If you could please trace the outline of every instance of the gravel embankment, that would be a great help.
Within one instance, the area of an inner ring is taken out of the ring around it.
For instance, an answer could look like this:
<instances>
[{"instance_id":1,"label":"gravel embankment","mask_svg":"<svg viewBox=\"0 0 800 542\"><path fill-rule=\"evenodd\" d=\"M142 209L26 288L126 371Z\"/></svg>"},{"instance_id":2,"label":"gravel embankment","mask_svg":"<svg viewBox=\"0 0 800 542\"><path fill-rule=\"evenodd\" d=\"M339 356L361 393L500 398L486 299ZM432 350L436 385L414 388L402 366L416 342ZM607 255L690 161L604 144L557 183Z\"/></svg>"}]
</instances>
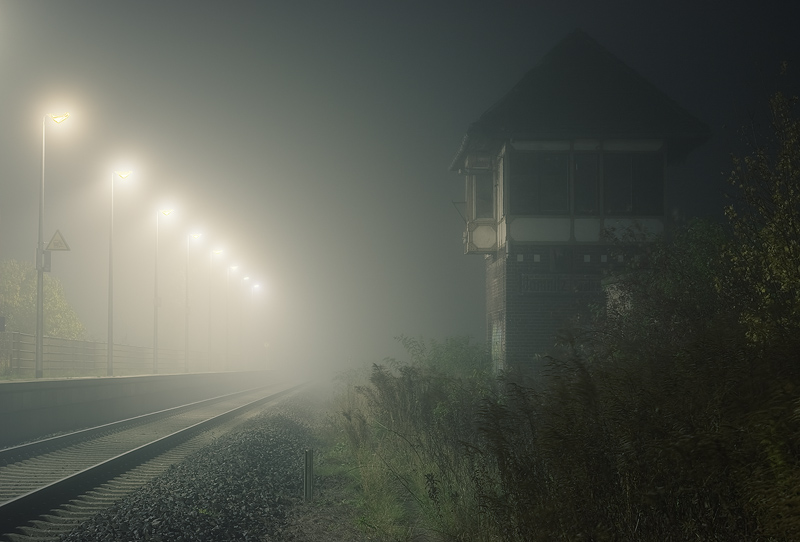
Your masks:
<instances>
[{"instance_id":1,"label":"gravel embankment","mask_svg":"<svg viewBox=\"0 0 800 542\"><path fill-rule=\"evenodd\" d=\"M289 398L249 421L233 432L221 437L211 445L197 452L142 488L61 538L62 541L77 542L116 541L129 540L202 542L207 541L280 541L298 539L288 529L290 508L302 506L303 451L316 445L313 432L309 424L307 393Z\"/></svg>"}]
</instances>

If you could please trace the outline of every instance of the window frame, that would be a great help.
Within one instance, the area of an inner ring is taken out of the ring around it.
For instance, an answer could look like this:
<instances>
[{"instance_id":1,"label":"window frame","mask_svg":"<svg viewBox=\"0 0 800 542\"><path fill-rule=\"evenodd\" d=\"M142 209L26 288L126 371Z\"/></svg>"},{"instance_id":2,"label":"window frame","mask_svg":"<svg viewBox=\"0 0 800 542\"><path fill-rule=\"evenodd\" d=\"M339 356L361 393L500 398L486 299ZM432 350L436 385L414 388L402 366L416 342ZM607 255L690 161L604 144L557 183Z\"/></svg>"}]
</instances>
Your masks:
<instances>
[{"instance_id":1,"label":"window frame","mask_svg":"<svg viewBox=\"0 0 800 542\"><path fill-rule=\"evenodd\" d=\"M630 149L622 148L618 145L610 145L608 150L600 143L594 149L572 146L567 150L557 149L523 147L506 154L508 161L505 177L508 201L507 214L511 216L568 216L572 217L651 216L663 217L665 213L666 155L662 145L649 147L632 145ZM567 155L568 193L568 209L564 211L541 211L541 186L534 178L535 165L527 164L528 173L518 173L514 168L519 156L525 156L526 160L535 161L537 155L549 155ZM609 156L628 156L629 178L625 191L629 200L630 209L608 210L609 188L608 181L607 160ZM578 210L576 156L596 156L594 187L594 211ZM652 182L637 176L636 165L637 158L642 160L640 164L643 172L646 160L656 158L650 165L659 164L659 169ZM526 177L528 185L523 196L527 201L520 200L520 187ZM660 187L658 192L645 190L656 186ZM650 197L642 195L650 193Z\"/></svg>"}]
</instances>

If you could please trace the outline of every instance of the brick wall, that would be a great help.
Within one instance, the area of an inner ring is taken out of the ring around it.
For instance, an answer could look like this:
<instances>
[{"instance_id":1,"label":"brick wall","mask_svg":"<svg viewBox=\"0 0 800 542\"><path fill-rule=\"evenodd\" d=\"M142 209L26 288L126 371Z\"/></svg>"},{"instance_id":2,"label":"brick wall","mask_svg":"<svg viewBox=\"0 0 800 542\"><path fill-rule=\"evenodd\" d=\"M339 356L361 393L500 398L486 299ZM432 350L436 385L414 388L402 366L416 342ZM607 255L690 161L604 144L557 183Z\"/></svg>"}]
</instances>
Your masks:
<instances>
[{"instance_id":1,"label":"brick wall","mask_svg":"<svg viewBox=\"0 0 800 542\"><path fill-rule=\"evenodd\" d=\"M509 252L488 257L486 271L487 327L495 368L499 369L522 365L534 367L541 362L538 356L552 349L559 331L576 317L587 318L590 303L600 303L603 297L600 283L603 269L611 264L608 248L596 246L514 246Z\"/></svg>"},{"instance_id":2,"label":"brick wall","mask_svg":"<svg viewBox=\"0 0 800 542\"><path fill-rule=\"evenodd\" d=\"M506 302L506 263L505 254L487 256L486 275L487 334L490 344L495 371L505 368Z\"/></svg>"}]
</instances>

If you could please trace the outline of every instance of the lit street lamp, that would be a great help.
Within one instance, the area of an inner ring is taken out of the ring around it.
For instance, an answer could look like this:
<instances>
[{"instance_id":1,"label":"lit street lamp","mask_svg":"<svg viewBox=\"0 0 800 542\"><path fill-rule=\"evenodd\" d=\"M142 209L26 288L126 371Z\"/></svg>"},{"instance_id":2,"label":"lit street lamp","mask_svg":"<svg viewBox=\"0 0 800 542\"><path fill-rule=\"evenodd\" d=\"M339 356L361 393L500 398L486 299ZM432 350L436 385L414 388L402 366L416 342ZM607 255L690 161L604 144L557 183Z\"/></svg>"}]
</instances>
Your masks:
<instances>
[{"instance_id":1,"label":"lit street lamp","mask_svg":"<svg viewBox=\"0 0 800 542\"><path fill-rule=\"evenodd\" d=\"M197 239L201 237L201 233L194 233L187 235L186 242L185 280L185 333L184 356L184 372L188 372L189 346L189 248L191 239Z\"/></svg>"},{"instance_id":2,"label":"lit street lamp","mask_svg":"<svg viewBox=\"0 0 800 542\"><path fill-rule=\"evenodd\" d=\"M45 269L44 254L43 226L44 200L45 158L45 133L46 121L48 117L53 120L58 125L69 117L69 112L62 115L52 115L48 114L43 116L42 125L42 173L40 189L38 224L38 240L36 256L37 284L36 327L35 368L35 378L43 378L43 335L44 331L43 302L43 285L44 279L43 274Z\"/></svg>"},{"instance_id":3,"label":"lit street lamp","mask_svg":"<svg viewBox=\"0 0 800 542\"><path fill-rule=\"evenodd\" d=\"M160 215L168 216L174 211L171 209L164 209L156 212L156 223L154 276L154 326L153 349L153 373L158 374L158 311L160 303L158 292L158 227Z\"/></svg>"},{"instance_id":4,"label":"lit street lamp","mask_svg":"<svg viewBox=\"0 0 800 542\"><path fill-rule=\"evenodd\" d=\"M113 228L114 206L114 185L115 175L124 181L131 173L131 171L117 171L111 173L110 208L109 239L109 257L108 270L109 274L108 285L108 319L107 346L107 376L113 376L113 356L114 352L113 333Z\"/></svg>"}]
</instances>

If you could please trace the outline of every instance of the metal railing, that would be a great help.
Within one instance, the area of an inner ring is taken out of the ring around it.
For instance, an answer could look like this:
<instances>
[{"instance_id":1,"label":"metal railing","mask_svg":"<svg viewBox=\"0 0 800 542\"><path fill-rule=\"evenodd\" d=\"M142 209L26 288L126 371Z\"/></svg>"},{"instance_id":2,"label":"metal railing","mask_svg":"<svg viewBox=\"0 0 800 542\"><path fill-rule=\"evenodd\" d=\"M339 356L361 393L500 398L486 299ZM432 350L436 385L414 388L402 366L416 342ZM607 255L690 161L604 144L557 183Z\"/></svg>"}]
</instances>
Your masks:
<instances>
[{"instance_id":1,"label":"metal railing","mask_svg":"<svg viewBox=\"0 0 800 542\"><path fill-rule=\"evenodd\" d=\"M55 378L71 376L105 376L107 372L107 343L49 337L44 336L43 341L43 373L46 378ZM35 354L36 344L34 335L9 331L0 333L0 378L14 379L23 378L35 378ZM114 344L114 364L113 371L115 376L153 374L153 349L148 347ZM211 367L206 352L188 351L188 359L185 359L184 351L159 347L158 373L202 372L220 369Z\"/></svg>"}]
</instances>

